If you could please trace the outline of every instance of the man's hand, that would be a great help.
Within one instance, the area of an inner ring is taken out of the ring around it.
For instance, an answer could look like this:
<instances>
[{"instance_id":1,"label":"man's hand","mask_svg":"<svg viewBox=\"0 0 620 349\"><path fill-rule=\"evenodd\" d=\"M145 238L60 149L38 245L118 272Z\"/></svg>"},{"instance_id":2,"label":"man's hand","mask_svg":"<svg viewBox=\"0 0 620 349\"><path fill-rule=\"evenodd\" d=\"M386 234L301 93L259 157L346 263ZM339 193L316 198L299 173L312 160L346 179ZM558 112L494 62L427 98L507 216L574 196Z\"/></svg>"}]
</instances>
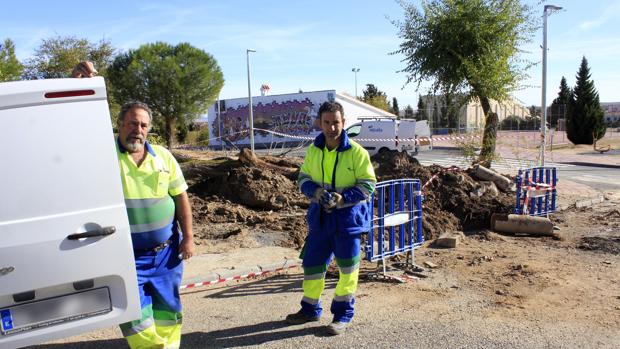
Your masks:
<instances>
[{"instance_id":1,"label":"man's hand","mask_svg":"<svg viewBox=\"0 0 620 349\"><path fill-rule=\"evenodd\" d=\"M336 192L335 192L333 193L332 193L334 206L333 207L341 208L344 204L344 200L342 195Z\"/></svg>"},{"instance_id":2,"label":"man's hand","mask_svg":"<svg viewBox=\"0 0 620 349\"><path fill-rule=\"evenodd\" d=\"M192 257L195 253L195 245L193 239L190 239L184 238L181 243L179 247L179 257L182 259L186 260Z\"/></svg>"},{"instance_id":3,"label":"man's hand","mask_svg":"<svg viewBox=\"0 0 620 349\"><path fill-rule=\"evenodd\" d=\"M84 62L80 62L73 70L72 73L72 77L75 78L92 77L97 76L98 72L97 71L94 67L93 63L89 61L82 61Z\"/></svg>"},{"instance_id":4,"label":"man's hand","mask_svg":"<svg viewBox=\"0 0 620 349\"><path fill-rule=\"evenodd\" d=\"M316 189L314 193L313 198L319 202L321 202L322 199L326 192L327 193L328 193L324 188L320 187Z\"/></svg>"}]
</instances>

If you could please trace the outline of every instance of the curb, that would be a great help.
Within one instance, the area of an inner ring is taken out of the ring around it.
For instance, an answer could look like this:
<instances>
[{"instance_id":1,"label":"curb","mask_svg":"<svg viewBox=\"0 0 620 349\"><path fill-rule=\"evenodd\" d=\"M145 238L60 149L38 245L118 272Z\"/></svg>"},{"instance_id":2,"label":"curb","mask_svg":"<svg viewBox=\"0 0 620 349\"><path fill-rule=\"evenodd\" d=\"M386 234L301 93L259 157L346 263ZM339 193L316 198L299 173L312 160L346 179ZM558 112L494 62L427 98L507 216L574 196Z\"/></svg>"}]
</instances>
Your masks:
<instances>
[{"instance_id":1,"label":"curb","mask_svg":"<svg viewBox=\"0 0 620 349\"><path fill-rule=\"evenodd\" d=\"M301 260L293 260L285 259L283 262L270 264L263 266L246 267L240 270L231 270L220 274L216 273L212 273L190 279L184 280L179 288L180 290L205 286L236 280L240 280L248 278L252 278L266 275L272 273L282 272L294 268L301 267Z\"/></svg>"},{"instance_id":2,"label":"curb","mask_svg":"<svg viewBox=\"0 0 620 349\"><path fill-rule=\"evenodd\" d=\"M611 164L599 163L580 162L574 161L568 161L564 162L556 161L556 163L561 163L574 165L579 166L594 167L603 168L607 168L620 169L620 165Z\"/></svg>"},{"instance_id":3,"label":"curb","mask_svg":"<svg viewBox=\"0 0 620 349\"><path fill-rule=\"evenodd\" d=\"M588 207L597 204L601 203L605 201L605 197L603 194L599 194L598 196L587 199L579 200L571 204L567 204L559 205L557 211L563 211L573 207L578 208Z\"/></svg>"}]
</instances>

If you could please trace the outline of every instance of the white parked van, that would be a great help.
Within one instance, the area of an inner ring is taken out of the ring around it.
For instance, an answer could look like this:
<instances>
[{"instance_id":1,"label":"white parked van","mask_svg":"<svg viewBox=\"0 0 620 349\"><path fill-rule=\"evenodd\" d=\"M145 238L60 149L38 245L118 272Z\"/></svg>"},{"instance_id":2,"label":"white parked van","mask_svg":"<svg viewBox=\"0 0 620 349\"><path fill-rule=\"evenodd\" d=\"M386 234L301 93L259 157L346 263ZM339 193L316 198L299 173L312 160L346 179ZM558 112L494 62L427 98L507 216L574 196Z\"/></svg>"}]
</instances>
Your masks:
<instances>
[{"instance_id":1,"label":"white parked van","mask_svg":"<svg viewBox=\"0 0 620 349\"><path fill-rule=\"evenodd\" d=\"M0 207L0 348L12 348L35 344L140 318L140 303L128 220L121 185L118 162L103 78L85 79L54 79L0 83L0 142L2 170L0 175L3 191Z\"/></svg>"},{"instance_id":2,"label":"white parked van","mask_svg":"<svg viewBox=\"0 0 620 349\"><path fill-rule=\"evenodd\" d=\"M364 147L368 151L371 156L383 150L390 150L405 151L415 156L419 150L432 150L430 131L427 121L417 121L413 119L377 118L372 118L358 118L362 121L349 126L346 130L349 137Z\"/></svg>"}]
</instances>

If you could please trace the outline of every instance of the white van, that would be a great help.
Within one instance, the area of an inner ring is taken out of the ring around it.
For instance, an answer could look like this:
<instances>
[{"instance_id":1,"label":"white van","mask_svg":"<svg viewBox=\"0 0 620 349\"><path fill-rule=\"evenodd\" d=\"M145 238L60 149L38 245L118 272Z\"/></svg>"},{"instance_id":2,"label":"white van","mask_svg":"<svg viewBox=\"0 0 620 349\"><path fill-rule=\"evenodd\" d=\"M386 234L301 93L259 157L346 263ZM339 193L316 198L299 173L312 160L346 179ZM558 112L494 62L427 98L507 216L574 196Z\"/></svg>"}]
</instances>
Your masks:
<instances>
[{"instance_id":1,"label":"white van","mask_svg":"<svg viewBox=\"0 0 620 349\"><path fill-rule=\"evenodd\" d=\"M428 150L432 149L432 145L430 141L430 130L427 121L417 121L413 119L401 119L377 117L371 118L358 118L362 121L349 126L346 130L349 137L364 147L368 151L371 156L379 152L386 150L390 150L405 151L415 156L421 150Z\"/></svg>"},{"instance_id":2,"label":"white van","mask_svg":"<svg viewBox=\"0 0 620 349\"><path fill-rule=\"evenodd\" d=\"M0 176L3 192L0 204L0 348L12 348L35 344L140 318L140 303L128 220L121 185L119 168L103 78L85 79L54 79L0 83L0 142L2 170Z\"/></svg>"}]
</instances>

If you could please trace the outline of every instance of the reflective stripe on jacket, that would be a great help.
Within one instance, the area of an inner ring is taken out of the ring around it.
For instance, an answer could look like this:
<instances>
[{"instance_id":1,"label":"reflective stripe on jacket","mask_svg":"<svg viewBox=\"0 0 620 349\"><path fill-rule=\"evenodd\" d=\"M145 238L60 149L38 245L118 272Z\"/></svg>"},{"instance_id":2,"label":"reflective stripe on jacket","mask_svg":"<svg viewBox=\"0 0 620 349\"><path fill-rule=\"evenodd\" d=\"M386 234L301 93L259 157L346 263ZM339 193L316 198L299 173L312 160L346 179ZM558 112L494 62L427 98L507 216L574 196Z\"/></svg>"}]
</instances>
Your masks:
<instances>
[{"instance_id":1,"label":"reflective stripe on jacket","mask_svg":"<svg viewBox=\"0 0 620 349\"><path fill-rule=\"evenodd\" d=\"M375 187L376 179L371 161L368 152L361 146L348 138L347 134L343 131L340 140L340 144L335 150L329 151L325 143L325 137L322 133L316 137L312 145L308 149L298 179L300 190L307 196L312 199L316 189L322 187L329 191L341 193L345 204L329 213L322 210L318 202L312 200L308 213L308 224L311 232L316 229L329 229L339 233L356 234L365 232L369 229L372 216L368 204ZM334 219L328 219L327 215L335 215ZM327 222L335 222L333 225Z\"/></svg>"},{"instance_id":2,"label":"reflective stripe on jacket","mask_svg":"<svg viewBox=\"0 0 620 349\"><path fill-rule=\"evenodd\" d=\"M167 241L173 234L173 223L175 216L175 205L172 197L181 194L188 188L178 164L170 152L165 148L145 142L147 153L146 157L138 168L130 153L123 148L121 143L117 141L117 150L124 196L128 215L134 248L139 249L152 247Z\"/></svg>"}]
</instances>

